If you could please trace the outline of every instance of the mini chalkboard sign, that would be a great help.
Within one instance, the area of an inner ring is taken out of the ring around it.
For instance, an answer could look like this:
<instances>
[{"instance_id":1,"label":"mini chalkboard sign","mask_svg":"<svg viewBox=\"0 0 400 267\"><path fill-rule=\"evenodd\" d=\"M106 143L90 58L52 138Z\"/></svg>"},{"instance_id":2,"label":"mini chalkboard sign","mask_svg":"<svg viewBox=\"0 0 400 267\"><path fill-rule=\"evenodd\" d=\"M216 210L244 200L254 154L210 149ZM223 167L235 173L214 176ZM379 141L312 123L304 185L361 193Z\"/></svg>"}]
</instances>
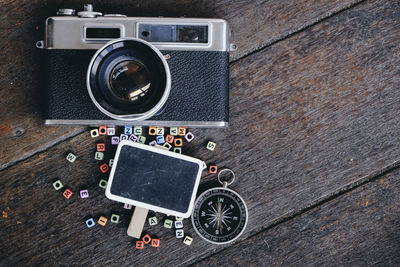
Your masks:
<instances>
[{"instance_id":1,"label":"mini chalkboard sign","mask_svg":"<svg viewBox=\"0 0 400 267\"><path fill-rule=\"evenodd\" d=\"M143 223L148 209L170 215L187 218L191 215L195 198L203 167L203 162L198 159L158 148L126 140L123 140L118 146L106 190L106 195L109 199L137 206L130 224L138 222ZM141 232L141 228L134 232L136 233ZM134 214L140 214L137 219Z\"/></svg>"}]
</instances>

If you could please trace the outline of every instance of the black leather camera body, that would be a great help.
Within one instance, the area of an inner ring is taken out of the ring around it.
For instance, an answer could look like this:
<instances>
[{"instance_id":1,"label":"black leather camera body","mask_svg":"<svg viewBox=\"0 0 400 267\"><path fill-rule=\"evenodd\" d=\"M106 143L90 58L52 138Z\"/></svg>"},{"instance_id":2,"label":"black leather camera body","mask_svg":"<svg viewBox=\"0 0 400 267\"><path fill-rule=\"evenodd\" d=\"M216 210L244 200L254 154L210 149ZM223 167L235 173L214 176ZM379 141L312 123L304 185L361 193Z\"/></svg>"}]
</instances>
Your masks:
<instances>
[{"instance_id":1,"label":"black leather camera body","mask_svg":"<svg viewBox=\"0 0 400 267\"><path fill-rule=\"evenodd\" d=\"M208 127L224 127L228 125L229 115L229 27L226 21L219 19L171 18L154 18L128 17L121 15L103 15L98 12L94 12L91 5L86 5L85 10L77 13L70 9L60 9L56 17L49 17L46 21L46 39L37 43L37 48L43 48L45 59L46 106L45 123L49 125L69 124L80 125L138 125Z\"/></svg>"}]
</instances>

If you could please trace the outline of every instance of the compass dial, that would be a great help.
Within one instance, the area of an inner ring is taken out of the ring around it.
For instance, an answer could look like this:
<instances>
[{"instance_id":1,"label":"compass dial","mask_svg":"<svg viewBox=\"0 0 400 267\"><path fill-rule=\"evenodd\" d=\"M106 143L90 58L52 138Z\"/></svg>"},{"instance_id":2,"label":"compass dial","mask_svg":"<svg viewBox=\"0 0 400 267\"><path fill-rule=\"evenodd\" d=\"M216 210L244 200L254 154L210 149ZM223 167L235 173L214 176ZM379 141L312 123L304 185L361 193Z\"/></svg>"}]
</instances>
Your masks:
<instances>
[{"instance_id":1,"label":"compass dial","mask_svg":"<svg viewBox=\"0 0 400 267\"><path fill-rule=\"evenodd\" d=\"M216 244L225 244L231 242L240 236L246 227L248 214L246 206L242 198L235 192L227 188L221 188L213 188L206 191L200 195L195 204L192 216L192 223L196 231L201 237L210 242Z\"/></svg>"}]
</instances>

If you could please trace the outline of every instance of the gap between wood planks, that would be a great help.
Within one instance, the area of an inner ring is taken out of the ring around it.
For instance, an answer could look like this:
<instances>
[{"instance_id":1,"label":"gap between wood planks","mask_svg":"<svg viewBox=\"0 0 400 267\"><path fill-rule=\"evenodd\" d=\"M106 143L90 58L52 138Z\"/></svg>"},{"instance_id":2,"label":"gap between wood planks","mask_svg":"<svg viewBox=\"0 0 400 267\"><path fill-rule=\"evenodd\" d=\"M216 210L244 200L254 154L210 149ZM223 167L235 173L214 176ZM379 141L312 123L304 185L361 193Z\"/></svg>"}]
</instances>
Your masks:
<instances>
[{"instance_id":1,"label":"gap between wood planks","mask_svg":"<svg viewBox=\"0 0 400 267\"><path fill-rule=\"evenodd\" d=\"M379 179L385 175L389 173L394 171L400 167L400 160L398 160L378 171L375 171L361 178L338 189L337 191L325 196L320 197L319 199L302 208L295 212L288 213L276 219L271 223L263 227L259 231L251 233L244 239L240 241L234 243L238 244L261 233L278 226L290 220L300 216L305 213L334 199L338 198L343 195L360 187L374 181ZM197 260L193 262L183 263L193 265L191 264L201 263L202 261L212 257L224 250L231 248L228 246L218 250L211 254L201 259ZM269 247L268 243L265 244Z\"/></svg>"},{"instance_id":2,"label":"gap between wood planks","mask_svg":"<svg viewBox=\"0 0 400 267\"><path fill-rule=\"evenodd\" d=\"M264 49L269 47L279 42L291 37L296 34L300 33L309 28L332 17L358 5L366 1L367 0L361 0L345 7L337 10L332 11L331 13L324 17L319 18L317 17L315 21L310 21L310 23L303 26L294 31L285 34L275 39L273 39L269 42L254 50L233 60L231 60L230 65L238 61L261 51ZM38 154L44 152L53 147L82 133L88 129L86 127L85 129L74 132L63 139L57 140L42 147L35 151L26 154L19 159L6 163L0 166L0 171L5 170L25 160L29 159L29 158Z\"/></svg>"}]
</instances>

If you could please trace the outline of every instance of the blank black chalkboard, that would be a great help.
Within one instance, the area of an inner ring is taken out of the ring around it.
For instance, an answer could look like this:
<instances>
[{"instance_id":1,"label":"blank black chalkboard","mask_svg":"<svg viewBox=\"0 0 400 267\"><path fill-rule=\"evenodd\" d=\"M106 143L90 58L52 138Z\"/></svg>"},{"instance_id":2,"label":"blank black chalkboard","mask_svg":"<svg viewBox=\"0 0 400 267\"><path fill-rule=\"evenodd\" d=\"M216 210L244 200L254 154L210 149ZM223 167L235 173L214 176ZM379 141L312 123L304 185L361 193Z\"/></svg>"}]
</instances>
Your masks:
<instances>
[{"instance_id":1,"label":"blank black chalkboard","mask_svg":"<svg viewBox=\"0 0 400 267\"><path fill-rule=\"evenodd\" d=\"M179 212L184 213L188 211L192 197L193 192L195 189L196 181L199 171L200 165L193 162L143 149L127 145L122 146L116 163L110 191L113 195L144 203Z\"/></svg>"}]
</instances>

